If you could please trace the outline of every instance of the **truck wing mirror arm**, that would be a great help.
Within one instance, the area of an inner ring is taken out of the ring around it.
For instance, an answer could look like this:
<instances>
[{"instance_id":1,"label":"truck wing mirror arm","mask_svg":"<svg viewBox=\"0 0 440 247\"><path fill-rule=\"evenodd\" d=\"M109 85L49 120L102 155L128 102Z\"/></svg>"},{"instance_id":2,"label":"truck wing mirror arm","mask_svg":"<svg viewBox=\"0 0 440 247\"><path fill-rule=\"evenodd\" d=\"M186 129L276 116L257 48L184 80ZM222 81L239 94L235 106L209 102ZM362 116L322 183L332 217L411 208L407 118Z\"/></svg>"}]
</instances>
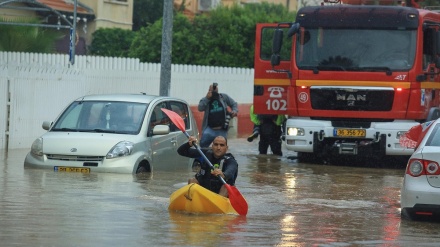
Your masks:
<instances>
[{"instance_id":1,"label":"truck wing mirror arm","mask_svg":"<svg viewBox=\"0 0 440 247\"><path fill-rule=\"evenodd\" d=\"M300 24L298 23L294 23L290 28L287 33L287 37L290 38L294 35L298 33L300 28Z\"/></svg>"}]
</instances>

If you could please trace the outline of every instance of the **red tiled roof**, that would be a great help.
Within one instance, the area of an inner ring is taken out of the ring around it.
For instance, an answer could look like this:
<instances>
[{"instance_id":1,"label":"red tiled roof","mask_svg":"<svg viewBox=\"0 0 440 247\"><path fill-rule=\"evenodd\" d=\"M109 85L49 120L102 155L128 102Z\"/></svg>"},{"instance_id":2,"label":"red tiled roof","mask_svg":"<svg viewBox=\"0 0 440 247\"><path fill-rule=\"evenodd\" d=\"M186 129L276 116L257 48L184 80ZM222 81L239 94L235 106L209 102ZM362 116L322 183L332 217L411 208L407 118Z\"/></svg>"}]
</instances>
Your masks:
<instances>
[{"instance_id":1,"label":"red tiled roof","mask_svg":"<svg viewBox=\"0 0 440 247\"><path fill-rule=\"evenodd\" d=\"M45 5L58 11L67 12L74 12L74 5L72 0L72 3L69 3L64 0L37 0L37 2L38 2ZM77 13L80 14L92 14L94 13L90 13L87 9L82 7L77 4Z\"/></svg>"}]
</instances>

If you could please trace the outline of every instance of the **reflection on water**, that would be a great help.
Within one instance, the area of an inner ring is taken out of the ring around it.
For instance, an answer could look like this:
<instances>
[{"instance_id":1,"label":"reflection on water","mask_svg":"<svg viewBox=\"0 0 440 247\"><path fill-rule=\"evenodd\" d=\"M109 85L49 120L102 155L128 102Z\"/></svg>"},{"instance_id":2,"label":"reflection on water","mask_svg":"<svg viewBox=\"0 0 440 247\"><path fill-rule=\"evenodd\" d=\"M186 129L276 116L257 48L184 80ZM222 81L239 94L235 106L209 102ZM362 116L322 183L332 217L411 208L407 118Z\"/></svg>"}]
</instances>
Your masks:
<instances>
[{"instance_id":1,"label":"reflection on water","mask_svg":"<svg viewBox=\"0 0 440 247\"><path fill-rule=\"evenodd\" d=\"M179 212L170 212L169 215L172 225L171 231L173 238L175 244L179 246L216 246L220 243L230 245L232 243L236 243L239 247L240 241L234 238L234 234L243 230L242 226L245 226L247 221L245 216L231 215L214 215L192 214L187 214Z\"/></svg>"},{"instance_id":2,"label":"reflection on water","mask_svg":"<svg viewBox=\"0 0 440 247\"><path fill-rule=\"evenodd\" d=\"M413 222L400 219L400 191L404 170L363 167L353 167L299 163L295 160L267 155L258 155L257 142L249 143L241 139L229 141L230 150L239 162L239 175L236 186L249 203L249 211L246 217L231 215L194 215L168 211L169 196L195 174L190 171L164 171L143 175L91 173L58 173L51 170L23 169L23 161L28 150L14 150L1 156L0 167L0 239L2 246L205 246L438 246L439 239L437 222ZM292 155L287 151L283 151L288 156Z\"/></svg>"}]
</instances>

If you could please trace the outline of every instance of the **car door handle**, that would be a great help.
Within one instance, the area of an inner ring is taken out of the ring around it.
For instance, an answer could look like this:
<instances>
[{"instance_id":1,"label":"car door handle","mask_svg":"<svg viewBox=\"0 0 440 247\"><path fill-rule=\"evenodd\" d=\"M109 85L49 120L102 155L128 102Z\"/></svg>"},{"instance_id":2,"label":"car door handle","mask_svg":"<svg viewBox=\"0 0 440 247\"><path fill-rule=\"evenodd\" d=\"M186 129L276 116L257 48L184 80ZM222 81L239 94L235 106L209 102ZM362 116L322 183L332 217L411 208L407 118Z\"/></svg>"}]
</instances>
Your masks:
<instances>
[{"instance_id":1,"label":"car door handle","mask_svg":"<svg viewBox=\"0 0 440 247\"><path fill-rule=\"evenodd\" d=\"M172 138L171 143L176 144L177 144L177 140L176 139L173 139Z\"/></svg>"}]
</instances>

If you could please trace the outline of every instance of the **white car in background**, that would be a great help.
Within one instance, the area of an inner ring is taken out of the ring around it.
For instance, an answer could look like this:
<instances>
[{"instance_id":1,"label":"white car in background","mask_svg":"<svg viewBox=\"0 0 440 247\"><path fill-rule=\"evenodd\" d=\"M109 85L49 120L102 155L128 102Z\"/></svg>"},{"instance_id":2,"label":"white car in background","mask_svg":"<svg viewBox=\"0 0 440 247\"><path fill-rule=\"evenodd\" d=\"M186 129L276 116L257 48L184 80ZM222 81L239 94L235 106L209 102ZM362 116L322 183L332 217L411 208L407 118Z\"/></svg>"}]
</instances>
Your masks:
<instances>
[{"instance_id":1,"label":"white car in background","mask_svg":"<svg viewBox=\"0 0 440 247\"><path fill-rule=\"evenodd\" d=\"M434 121L422 124L416 128L415 133L417 133L413 139L417 139L416 149L408 161L401 190L401 214L403 218L412 219L431 219L440 218L440 118Z\"/></svg>"},{"instance_id":2,"label":"white car in background","mask_svg":"<svg viewBox=\"0 0 440 247\"><path fill-rule=\"evenodd\" d=\"M154 170L171 170L177 168L191 167L194 160L178 155L177 148L188 140L184 133L175 126L160 108L165 108L177 112L184 120L188 134L199 137L198 128L188 104L183 100L175 98L141 94L110 94L108 95L90 95L79 98L71 103L54 122L43 122L42 126L47 132L33 142L31 149L24 160L24 166L32 168L45 168L60 172L99 172L132 173L150 172Z\"/></svg>"}]
</instances>

